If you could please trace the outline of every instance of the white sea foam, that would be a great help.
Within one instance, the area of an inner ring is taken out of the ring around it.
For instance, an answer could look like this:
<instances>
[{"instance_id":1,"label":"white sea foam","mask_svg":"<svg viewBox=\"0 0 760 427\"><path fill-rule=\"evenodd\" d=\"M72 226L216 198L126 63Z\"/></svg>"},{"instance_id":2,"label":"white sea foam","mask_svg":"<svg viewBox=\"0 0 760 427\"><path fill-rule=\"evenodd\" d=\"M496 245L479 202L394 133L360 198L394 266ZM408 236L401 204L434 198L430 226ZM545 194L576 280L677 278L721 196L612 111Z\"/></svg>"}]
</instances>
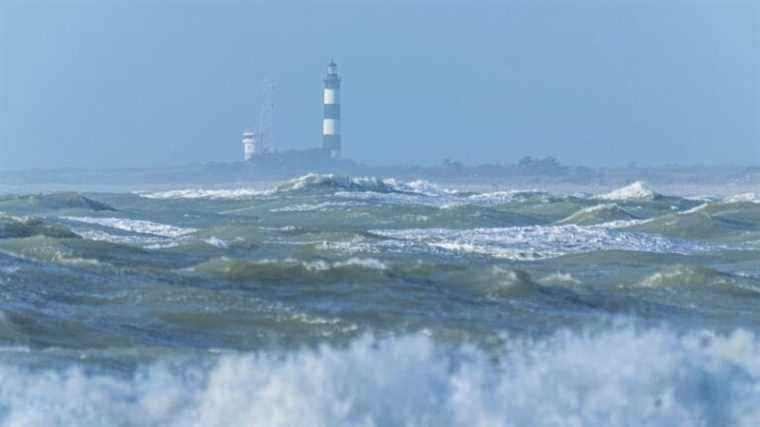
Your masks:
<instances>
[{"instance_id":1,"label":"white sea foam","mask_svg":"<svg viewBox=\"0 0 760 427\"><path fill-rule=\"evenodd\" d=\"M321 202L323 203L303 204L292 205L279 208L270 209L270 212L276 213L281 212L324 212L339 209L344 209L362 206L362 205L352 202Z\"/></svg>"},{"instance_id":2,"label":"white sea foam","mask_svg":"<svg viewBox=\"0 0 760 427\"><path fill-rule=\"evenodd\" d=\"M411 187L407 187L399 181L392 179L381 179L373 177L353 177L325 174L310 173L306 175L287 181L273 188L267 189L240 188L224 189L204 189L200 188L176 190L150 193L139 193L141 197L156 199L216 199L244 200L270 196L275 194L312 189L324 189L391 192L396 191L414 191Z\"/></svg>"},{"instance_id":3,"label":"white sea foam","mask_svg":"<svg viewBox=\"0 0 760 427\"><path fill-rule=\"evenodd\" d=\"M726 198L725 201L731 203L743 202L754 203L760 203L760 193L740 193L742 194L737 194Z\"/></svg>"},{"instance_id":4,"label":"white sea foam","mask_svg":"<svg viewBox=\"0 0 760 427\"><path fill-rule=\"evenodd\" d=\"M135 235L113 234L98 230L74 230L75 233L84 239L96 241L100 241L126 245L139 246L148 249L159 249L179 246L180 240L176 239L159 236L149 235Z\"/></svg>"},{"instance_id":5,"label":"white sea foam","mask_svg":"<svg viewBox=\"0 0 760 427\"><path fill-rule=\"evenodd\" d=\"M564 225L466 229L465 230L436 228L430 229L376 230L371 232L392 239L382 241L377 244L382 247L400 247L405 249L424 248L441 249L456 253L471 253L515 260L535 260L555 257L567 254L589 252L603 250L621 250L685 254L701 252L716 248L691 242L674 240L655 235L617 230L611 224L602 224L597 226Z\"/></svg>"},{"instance_id":6,"label":"white sea foam","mask_svg":"<svg viewBox=\"0 0 760 427\"><path fill-rule=\"evenodd\" d=\"M366 269L379 270L385 270L387 267L383 262L372 258L363 258L353 257L343 261L329 262L324 260L308 261L297 260L293 258L277 259L262 259L250 262L258 264L272 264L280 266L283 265L300 266L309 271L326 271L343 267L358 266Z\"/></svg>"},{"instance_id":7,"label":"white sea foam","mask_svg":"<svg viewBox=\"0 0 760 427\"><path fill-rule=\"evenodd\" d=\"M542 282L550 283L569 284L580 284L581 282L570 274L566 273L557 272L549 275L541 279Z\"/></svg>"},{"instance_id":8,"label":"white sea foam","mask_svg":"<svg viewBox=\"0 0 760 427\"><path fill-rule=\"evenodd\" d=\"M126 378L88 373L75 369L64 371L30 371L3 363L0 367L3 425L15 426L79 425L172 426L475 426L594 426L627 425L670 426L718 425L755 426L760 418L760 358L760 340L752 333L740 330L724 336L702 331L681 335L667 329L640 330L622 325L600 333L562 333L540 340L510 339L499 362L477 349L460 348L457 357L437 346L423 334L379 341L366 336L344 349L325 347L286 354L264 353L253 355L209 355L217 360L211 367L187 365L172 367L165 363L141 368L136 376Z\"/></svg>"},{"instance_id":9,"label":"white sea foam","mask_svg":"<svg viewBox=\"0 0 760 427\"><path fill-rule=\"evenodd\" d=\"M530 199L536 199L545 202L550 201L551 197L547 192L536 190L511 190L509 191L499 191L474 194L467 197L467 201L475 203L496 204L501 204Z\"/></svg>"},{"instance_id":10,"label":"white sea foam","mask_svg":"<svg viewBox=\"0 0 760 427\"><path fill-rule=\"evenodd\" d=\"M653 200L658 194L651 189L647 184L641 181L637 181L629 185L618 189L606 194L598 196L598 198L609 200Z\"/></svg>"},{"instance_id":11,"label":"white sea foam","mask_svg":"<svg viewBox=\"0 0 760 427\"><path fill-rule=\"evenodd\" d=\"M586 216L609 211L610 214L622 216L629 218L635 218L635 216L615 203L607 203L583 208L575 212L563 219L557 222L558 224L569 223L585 219ZM597 227L616 228L620 228L641 223L643 220L635 219L618 219L606 223L596 224Z\"/></svg>"},{"instance_id":12,"label":"white sea foam","mask_svg":"<svg viewBox=\"0 0 760 427\"><path fill-rule=\"evenodd\" d=\"M227 242L221 239L214 236L202 240L210 245L223 249L228 247L229 246Z\"/></svg>"},{"instance_id":13,"label":"white sea foam","mask_svg":"<svg viewBox=\"0 0 760 427\"><path fill-rule=\"evenodd\" d=\"M607 210L612 210L621 209L617 204L613 203L604 204L596 205L584 208L578 211L572 215L583 213L592 213L599 212Z\"/></svg>"},{"instance_id":14,"label":"white sea foam","mask_svg":"<svg viewBox=\"0 0 760 427\"><path fill-rule=\"evenodd\" d=\"M335 196L350 199L392 204L413 204L437 207L446 209L464 206L492 206L528 200L530 198L543 202L551 201L548 193L531 190L521 190L505 191L471 194L463 194L453 190L441 189L433 190L429 188L424 192L409 192L383 193L370 191L360 192L349 192L345 191L337 192Z\"/></svg>"},{"instance_id":15,"label":"white sea foam","mask_svg":"<svg viewBox=\"0 0 760 427\"><path fill-rule=\"evenodd\" d=\"M123 218L109 218L87 217L64 217L64 219L83 223L92 224L135 233L148 234L156 236L175 238L185 236L196 232L197 230L193 228L185 228L142 220L138 220Z\"/></svg>"},{"instance_id":16,"label":"white sea foam","mask_svg":"<svg viewBox=\"0 0 760 427\"><path fill-rule=\"evenodd\" d=\"M263 190L247 188L225 189L206 189L197 188L193 189L186 189L147 193L139 193L141 197L152 199L207 199L218 200L229 199L233 200L244 199L249 199L273 194L275 190Z\"/></svg>"},{"instance_id":17,"label":"white sea foam","mask_svg":"<svg viewBox=\"0 0 760 427\"><path fill-rule=\"evenodd\" d=\"M423 180L405 181L393 178L357 177L312 173L285 182L274 188L264 190L247 188L225 189L187 189L148 193L139 193L141 197L156 199L219 199L242 200L253 199L291 192L310 190L333 191L336 196L358 200L369 200L387 203L396 203L419 204L442 207L452 207L466 205L474 205L489 206L524 200L528 198L538 198L548 202L550 198L548 193L535 190L523 190L501 191L473 194L464 193ZM331 207L341 207L337 204L320 206L303 204L291 207L279 208L275 211L298 211L321 210Z\"/></svg>"},{"instance_id":18,"label":"white sea foam","mask_svg":"<svg viewBox=\"0 0 760 427\"><path fill-rule=\"evenodd\" d=\"M679 212L679 214L686 215L695 213L699 212L703 210L709 206L709 203L704 203L699 205L698 205L690 209Z\"/></svg>"},{"instance_id":19,"label":"white sea foam","mask_svg":"<svg viewBox=\"0 0 760 427\"><path fill-rule=\"evenodd\" d=\"M335 262L334 266L340 267L347 266L358 266L363 267L368 269L383 270L387 268L386 264L379 260L372 258L358 258L354 257L344 261Z\"/></svg>"},{"instance_id":20,"label":"white sea foam","mask_svg":"<svg viewBox=\"0 0 760 427\"><path fill-rule=\"evenodd\" d=\"M277 187L277 190L281 192L286 191L304 190L310 188L335 188L365 190L370 190L391 191L396 190L397 181L390 179L381 179L373 177L353 177L328 174L311 173L286 182Z\"/></svg>"}]
</instances>

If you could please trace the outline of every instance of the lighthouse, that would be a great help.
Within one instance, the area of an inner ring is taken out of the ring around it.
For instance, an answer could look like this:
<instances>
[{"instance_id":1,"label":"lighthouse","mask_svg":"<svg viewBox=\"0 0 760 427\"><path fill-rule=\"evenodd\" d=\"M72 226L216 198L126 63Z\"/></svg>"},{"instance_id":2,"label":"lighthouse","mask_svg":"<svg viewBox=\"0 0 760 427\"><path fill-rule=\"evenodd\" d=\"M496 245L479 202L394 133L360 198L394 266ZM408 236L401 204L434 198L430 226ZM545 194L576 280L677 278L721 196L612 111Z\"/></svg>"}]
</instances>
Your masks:
<instances>
[{"instance_id":1,"label":"lighthouse","mask_svg":"<svg viewBox=\"0 0 760 427\"><path fill-rule=\"evenodd\" d=\"M332 59L328 66L328 71L323 81L324 82L323 103L324 107L323 122L323 148L329 153L331 158L336 158L340 157L341 151L340 126L340 86L341 80L337 72L337 66Z\"/></svg>"}]
</instances>

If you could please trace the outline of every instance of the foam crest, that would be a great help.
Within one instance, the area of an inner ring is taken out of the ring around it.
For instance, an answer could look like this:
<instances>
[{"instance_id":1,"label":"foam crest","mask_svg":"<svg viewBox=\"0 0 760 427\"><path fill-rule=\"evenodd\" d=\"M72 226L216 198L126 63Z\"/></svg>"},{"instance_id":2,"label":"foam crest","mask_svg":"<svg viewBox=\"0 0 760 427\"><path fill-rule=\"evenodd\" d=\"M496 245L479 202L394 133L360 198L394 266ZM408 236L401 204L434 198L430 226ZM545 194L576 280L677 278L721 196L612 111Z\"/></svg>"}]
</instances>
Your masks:
<instances>
[{"instance_id":1,"label":"foam crest","mask_svg":"<svg viewBox=\"0 0 760 427\"><path fill-rule=\"evenodd\" d=\"M760 203L760 193L740 193L742 194L737 194L726 198L725 201L729 203L737 203L741 202L750 203Z\"/></svg>"},{"instance_id":2,"label":"foam crest","mask_svg":"<svg viewBox=\"0 0 760 427\"><path fill-rule=\"evenodd\" d=\"M383 179L372 177L355 177L327 174L312 173L284 182L274 188L266 189L241 188L231 189L207 189L197 188L148 193L140 193L141 197L153 199L178 199L243 200L269 196L281 193L295 192L342 191L367 191L383 193L396 192L415 192L423 186L419 184L408 185L395 179Z\"/></svg>"},{"instance_id":3,"label":"foam crest","mask_svg":"<svg viewBox=\"0 0 760 427\"><path fill-rule=\"evenodd\" d=\"M584 225L606 223L616 223L628 225L636 223L639 218L614 203L590 206L582 209L559 221L558 224L571 224Z\"/></svg>"},{"instance_id":4,"label":"foam crest","mask_svg":"<svg viewBox=\"0 0 760 427\"><path fill-rule=\"evenodd\" d=\"M264 190L247 188L227 189L189 189L147 193L139 193L141 197L155 199L177 199L244 200L290 193L315 193L326 192L334 194L338 197L377 201L388 203L402 203L419 204L443 207L451 207L465 205L476 205L489 206L531 199L537 199L547 202L551 199L548 193L535 190L523 190L501 191L471 194L443 187L425 180L406 181L394 178L356 177L328 174L312 173L284 182L274 188ZM325 202L325 204L302 204L279 209L283 211L298 211L321 210L325 208L340 207L340 202Z\"/></svg>"},{"instance_id":5,"label":"foam crest","mask_svg":"<svg viewBox=\"0 0 760 427\"><path fill-rule=\"evenodd\" d=\"M378 278L377 274L387 269L387 265L378 259L352 257L346 260L330 262L324 260L304 261L291 258L279 259L267 259L253 260L233 259L222 257L205 262L194 267L190 270L223 277L227 280L288 283L321 283L348 280L359 280L363 278Z\"/></svg>"},{"instance_id":6,"label":"foam crest","mask_svg":"<svg viewBox=\"0 0 760 427\"><path fill-rule=\"evenodd\" d=\"M147 193L138 194L143 198L164 200L171 199L201 199L220 200L229 199L233 200L242 199L247 199L274 194L274 190L261 190L248 188L226 189L208 189L196 188L194 189L186 189Z\"/></svg>"},{"instance_id":7,"label":"foam crest","mask_svg":"<svg viewBox=\"0 0 760 427\"><path fill-rule=\"evenodd\" d=\"M198 230L191 228L185 228L143 220L139 220L124 218L107 218L85 217L63 217L65 219L82 223L93 224L111 228L136 233L173 238L185 236L196 232Z\"/></svg>"},{"instance_id":8,"label":"foam crest","mask_svg":"<svg viewBox=\"0 0 760 427\"><path fill-rule=\"evenodd\" d=\"M270 212L276 213L281 212L323 212L335 210L341 210L361 206L360 204L349 202L323 202L319 203L309 203L285 206L285 207L270 209Z\"/></svg>"},{"instance_id":9,"label":"foam crest","mask_svg":"<svg viewBox=\"0 0 760 427\"><path fill-rule=\"evenodd\" d=\"M637 286L651 288L662 288L681 289L685 288L709 290L717 292L732 293L745 297L750 296L757 296L760 291L757 280L750 276L733 275L702 266L676 264L664 268L646 277L636 284Z\"/></svg>"},{"instance_id":10,"label":"foam crest","mask_svg":"<svg viewBox=\"0 0 760 427\"><path fill-rule=\"evenodd\" d=\"M39 235L57 238L74 238L78 237L77 235L61 225L55 224L51 224L40 218L32 217L20 217L8 215L0 213L0 239L11 238L21 238Z\"/></svg>"},{"instance_id":11,"label":"foam crest","mask_svg":"<svg viewBox=\"0 0 760 427\"><path fill-rule=\"evenodd\" d=\"M543 340L508 339L498 363L481 350L460 347L453 352L437 345L421 334L379 341L365 336L344 349L329 347L283 354L222 355L210 363L144 366L130 378L85 373L78 369L38 372L0 364L0 398L4 402L0 415L5 425L67 425L264 426L465 426L643 425L658 426L726 425L754 425L760 415L756 402L760 399L760 359L760 343L754 334L741 330L726 335L698 332L681 335L665 328L641 331L629 326L619 326L602 333L559 333Z\"/></svg>"},{"instance_id":12,"label":"foam crest","mask_svg":"<svg viewBox=\"0 0 760 427\"><path fill-rule=\"evenodd\" d=\"M391 239L378 244L390 247L399 246L406 249L413 245L459 253L469 253L516 260L535 260L556 257L567 254L582 253L603 250L623 250L662 253L677 253L682 254L697 253L709 250L713 247L692 242L676 240L650 234L616 230L605 223L598 226L557 225L549 226L529 226L498 228L483 228L462 230L441 228L396 230L377 230L372 233Z\"/></svg>"},{"instance_id":13,"label":"foam crest","mask_svg":"<svg viewBox=\"0 0 760 427\"><path fill-rule=\"evenodd\" d=\"M342 190L363 191L388 192L401 191L397 181L392 179L381 179L373 177L357 177L343 176L331 174L323 174L311 173L286 182L277 187L277 191L281 192L288 191L319 190L329 189L330 190Z\"/></svg>"},{"instance_id":14,"label":"foam crest","mask_svg":"<svg viewBox=\"0 0 760 427\"><path fill-rule=\"evenodd\" d=\"M615 190L606 194L598 196L598 198L609 200L654 200L659 194L655 192L645 183L641 181L637 181L629 185Z\"/></svg>"},{"instance_id":15,"label":"foam crest","mask_svg":"<svg viewBox=\"0 0 760 427\"><path fill-rule=\"evenodd\" d=\"M467 197L467 201L477 204L491 204L493 205L524 201L531 199L539 200L543 202L548 202L551 200L551 196L547 192L536 190L511 190L507 191L499 191L473 194Z\"/></svg>"},{"instance_id":16,"label":"foam crest","mask_svg":"<svg viewBox=\"0 0 760 427\"><path fill-rule=\"evenodd\" d=\"M387 193L381 193L369 191L361 192L339 192L334 195L340 197L392 204L413 204L445 208L454 208L464 206L479 206L488 207L517 202L525 202L531 200L547 203L551 201L551 196L545 192L530 190L514 190L469 194L439 187L427 182L423 189L420 185L409 186L398 184L403 191Z\"/></svg>"}]
</instances>

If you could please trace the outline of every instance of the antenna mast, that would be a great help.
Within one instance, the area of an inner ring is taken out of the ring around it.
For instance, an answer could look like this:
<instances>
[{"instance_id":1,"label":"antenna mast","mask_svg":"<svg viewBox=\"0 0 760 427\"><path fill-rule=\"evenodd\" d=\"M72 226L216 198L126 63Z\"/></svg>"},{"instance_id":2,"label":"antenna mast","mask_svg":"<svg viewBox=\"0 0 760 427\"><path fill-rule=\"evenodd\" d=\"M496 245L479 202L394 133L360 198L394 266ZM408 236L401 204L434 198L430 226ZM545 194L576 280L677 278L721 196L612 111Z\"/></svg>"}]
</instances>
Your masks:
<instances>
[{"instance_id":1,"label":"antenna mast","mask_svg":"<svg viewBox=\"0 0 760 427\"><path fill-rule=\"evenodd\" d=\"M272 128L272 124L274 109L274 103L273 99L276 86L274 82L268 79L264 79L261 89L262 97L262 104L259 113L259 120L257 134L260 140L262 151L267 152L271 151L273 147Z\"/></svg>"}]
</instances>

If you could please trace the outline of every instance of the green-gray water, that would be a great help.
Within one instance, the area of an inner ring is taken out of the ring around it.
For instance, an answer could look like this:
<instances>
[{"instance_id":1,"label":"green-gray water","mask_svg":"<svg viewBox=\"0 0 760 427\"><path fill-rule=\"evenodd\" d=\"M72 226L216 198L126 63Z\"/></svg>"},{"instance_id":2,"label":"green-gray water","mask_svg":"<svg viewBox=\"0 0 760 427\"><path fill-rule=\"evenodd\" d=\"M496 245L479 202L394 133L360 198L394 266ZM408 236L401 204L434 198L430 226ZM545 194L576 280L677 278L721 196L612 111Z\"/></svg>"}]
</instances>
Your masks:
<instances>
[{"instance_id":1,"label":"green-gray water","mask_svg":"<svg viewBox=\"0 0 760 427\"><path fill-rule=\"evenodd\" d=\"M760 336L760 198L752 194L697 199L661 195L638 183L607 195L559 194L536 191L465 192L426 183L310 174L269 189L193 189L146 193L66 193L0 196L0 422L9 425L531 425L756 425L760 420Z\"/></svg>"}]
</instances>

